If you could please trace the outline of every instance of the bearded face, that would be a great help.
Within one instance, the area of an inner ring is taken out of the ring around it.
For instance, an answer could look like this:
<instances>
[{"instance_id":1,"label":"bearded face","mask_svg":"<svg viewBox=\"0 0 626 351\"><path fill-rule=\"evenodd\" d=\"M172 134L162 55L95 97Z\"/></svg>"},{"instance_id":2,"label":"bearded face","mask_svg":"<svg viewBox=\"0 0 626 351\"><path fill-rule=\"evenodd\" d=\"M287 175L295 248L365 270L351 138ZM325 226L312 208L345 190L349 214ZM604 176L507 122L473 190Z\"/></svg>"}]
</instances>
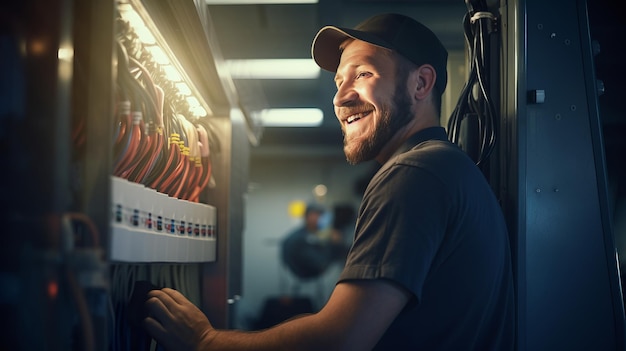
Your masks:
<instances>
[{"instance_id":1,"label":"bearded face","mask_svg":"<svg viewBox=\"0 0 626 351\"><path fill-rule=\"evenodd\" d=\"M391 51L359 40L348 40L344 44L339 65L335 77L337 92L334 97L333 104L344 135L344 152L349 163L355 164L377 158L399 131L413 119L412 108L412 98L409 94L410 88L409 84L412 68Z\"/></svg>"},{"instance_id":2,"label":"bearded face","mask_svg":"<svg viewBox=\"0 0 626 351\"><path fill-rule=\"evenodd\" d=\"M346 128L342 125L342 130L344 134L344 153L349 164L356 164L374 159L399 129L408 123L411 118L410 107L411 102L406 87L406 81L399 78L391 98L386 102L380 104L378 110L372 104L361 104L364 106L355 106L354 110L374 111L378 118L371 119L374 124L367 134L355 136L346 133Z\"/></svg>"}]
</instances>

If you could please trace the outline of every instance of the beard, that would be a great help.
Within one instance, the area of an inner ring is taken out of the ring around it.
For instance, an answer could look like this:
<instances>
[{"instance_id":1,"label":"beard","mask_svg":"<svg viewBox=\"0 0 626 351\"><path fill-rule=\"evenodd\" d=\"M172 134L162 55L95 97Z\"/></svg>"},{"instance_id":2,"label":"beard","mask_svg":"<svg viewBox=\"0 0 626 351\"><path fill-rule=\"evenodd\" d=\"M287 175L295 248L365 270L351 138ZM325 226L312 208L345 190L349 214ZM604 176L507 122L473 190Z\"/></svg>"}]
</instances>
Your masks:
<instances>
[{"instance_id":1,"label":"beard","mask_svg":"<svg viewBox=\"0 0 626 351\"><path fill-rule=\"evenodd\" d=\"M405 82L396 86L391 103L383 104L379 112L380 117L376 122L373 133L367 136L360 142L353 140L349 140L344 136L344 152L348 163L353 165L374 159L399 129L406 125L412 118L410 110L411 105L410 98L406 89ZM373 109L373 106L369 105L367 106Z\"/></svg>"}]
</instances>

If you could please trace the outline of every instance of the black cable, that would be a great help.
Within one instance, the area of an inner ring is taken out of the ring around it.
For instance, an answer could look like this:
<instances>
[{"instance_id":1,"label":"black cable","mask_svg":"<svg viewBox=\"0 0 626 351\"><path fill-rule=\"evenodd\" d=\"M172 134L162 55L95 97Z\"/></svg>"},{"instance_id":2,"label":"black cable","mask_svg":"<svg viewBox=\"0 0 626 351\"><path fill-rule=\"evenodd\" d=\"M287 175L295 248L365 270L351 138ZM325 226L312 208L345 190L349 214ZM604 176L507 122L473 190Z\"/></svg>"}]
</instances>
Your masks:
<instances>
[{"instance_id":1,"label":"black cable","mask_svg":"<svg viewBox=\"0 0 626 351\"><path fill-rule=\"evenodd\" d=\"M494 149L497 138L495 108L489 93L489 66L488 55L490 54L489 37L493 31L493 25L495 18L491 13L486 11L486 6L483 1L467 1L468 10L463 19L464 34L469 54L469 72L467 81L461 92L458 100L448 122L448 134L451 141L458 144L461 139L462 123L464 119L470 124L470 118L475 117L478 128L477 140L473 141L477 145L462 145L478 166L482 165L489 157ZM471 143L472 139L463 142ZM475 154L471 153L476 150Z\"/></svg>"}]
</instances>

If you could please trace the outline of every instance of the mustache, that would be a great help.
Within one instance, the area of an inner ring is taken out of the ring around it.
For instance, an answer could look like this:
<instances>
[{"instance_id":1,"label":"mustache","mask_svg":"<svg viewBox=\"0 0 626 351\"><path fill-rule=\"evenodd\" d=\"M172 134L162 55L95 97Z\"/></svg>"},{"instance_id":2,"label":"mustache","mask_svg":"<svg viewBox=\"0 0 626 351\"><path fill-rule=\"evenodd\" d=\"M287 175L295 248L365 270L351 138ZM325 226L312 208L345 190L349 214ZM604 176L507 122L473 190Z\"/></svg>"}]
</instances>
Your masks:
<instances>
[{"instance_id":1,"label":"mustache","mask_svg":"<svg viewBox=\"0 0 626 351\"><path fill-rule=\"evenodd\" d=\"M373 105L368 103L354 103L354 104L343 106L337 108L337 115L342 119L352 115L366 111L370 111L375 109Z\"/></svg>"}]
</instances>

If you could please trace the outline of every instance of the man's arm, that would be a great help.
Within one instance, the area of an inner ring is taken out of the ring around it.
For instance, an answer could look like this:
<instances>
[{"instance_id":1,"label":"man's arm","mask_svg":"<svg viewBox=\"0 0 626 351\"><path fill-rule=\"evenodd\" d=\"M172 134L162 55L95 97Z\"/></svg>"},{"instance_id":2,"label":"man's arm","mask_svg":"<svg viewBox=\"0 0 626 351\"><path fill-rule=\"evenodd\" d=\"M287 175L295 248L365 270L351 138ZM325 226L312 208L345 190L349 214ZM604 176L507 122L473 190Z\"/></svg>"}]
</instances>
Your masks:
<instances>
[{"instance_id":1,"label":"man's arm","mask_svg":"<svg viewBox=\"0 0 626 351\"><path fill-rule=\"evenodd\" d=\"M163 346L169 350L272 350L369 350L373 347L410 298L410 292L388 280L363 280L339 283L333 292L327 304L320 312L293 319L266 330L253 332L214 330L202 312L177 291L169 289L151 291L147 306L150 316L145 321L146 330Z\"/></svg>"}]
</instances>

